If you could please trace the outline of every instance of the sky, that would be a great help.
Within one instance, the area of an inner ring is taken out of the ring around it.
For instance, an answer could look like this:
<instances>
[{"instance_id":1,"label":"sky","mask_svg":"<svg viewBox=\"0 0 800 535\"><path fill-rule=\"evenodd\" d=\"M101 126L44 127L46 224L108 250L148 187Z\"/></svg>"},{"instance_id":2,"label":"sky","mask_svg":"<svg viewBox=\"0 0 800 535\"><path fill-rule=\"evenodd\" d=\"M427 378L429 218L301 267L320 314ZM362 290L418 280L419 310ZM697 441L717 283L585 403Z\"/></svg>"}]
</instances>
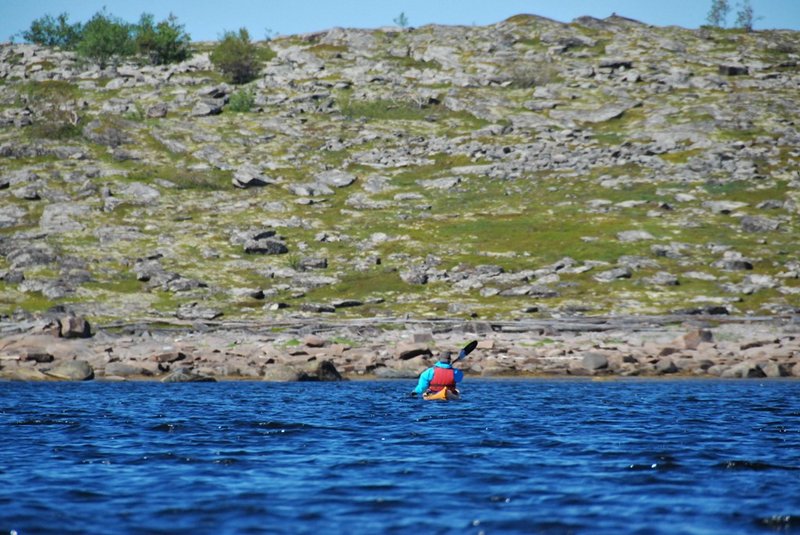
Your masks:
<instances>
[{"instance_id":1,"label":"sky","mask_svg":"<svg viewBox=\"0 0 800 535\"><path fill-rule=\"evenodd\" d=\"M335 27L372 28L394 25L394 20L403 12L411 26L416 27L431 23L451 25L484 25L498 22L513 15L525 13L543 16L564 22L586 15L603 18L613 13L658 26L676 25L694 29L705 23L712 0L393 0L190 0L0 0L0 43L28 28L33 20L45 14L69 13L71 22L85 21L105 6L108 12L130 22L136 22L142 12L153 13L158 21L174 12L194 41L217 40L224 31L246 27L255 41L272 36L314 32ZM800 0L750 0L755 14L755 29L800 29ZM728 18L728 26L734 24L738 0L729 0L733 7Z\"/></svg>"}]
</instances>

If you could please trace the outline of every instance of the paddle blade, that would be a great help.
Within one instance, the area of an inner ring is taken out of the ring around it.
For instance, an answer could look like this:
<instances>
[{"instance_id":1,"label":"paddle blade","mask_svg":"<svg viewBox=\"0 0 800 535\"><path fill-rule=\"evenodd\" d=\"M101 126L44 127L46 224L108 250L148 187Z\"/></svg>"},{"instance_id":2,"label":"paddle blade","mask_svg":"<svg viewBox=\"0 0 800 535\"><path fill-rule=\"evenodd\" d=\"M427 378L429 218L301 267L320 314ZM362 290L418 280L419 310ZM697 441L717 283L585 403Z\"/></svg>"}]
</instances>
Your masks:
<instances>
[{"instance_id":1,"label":"paddle blade","mask_svg":"<svg viewBox=\"0 0 800 535\"><path fill-rule=\"evenodd\" d=\"M475 339L467 344L464 348L462 348L457 359L455 360L460 360L464 358L476 348L478 343Z\"/></svg>"}]
</instances>

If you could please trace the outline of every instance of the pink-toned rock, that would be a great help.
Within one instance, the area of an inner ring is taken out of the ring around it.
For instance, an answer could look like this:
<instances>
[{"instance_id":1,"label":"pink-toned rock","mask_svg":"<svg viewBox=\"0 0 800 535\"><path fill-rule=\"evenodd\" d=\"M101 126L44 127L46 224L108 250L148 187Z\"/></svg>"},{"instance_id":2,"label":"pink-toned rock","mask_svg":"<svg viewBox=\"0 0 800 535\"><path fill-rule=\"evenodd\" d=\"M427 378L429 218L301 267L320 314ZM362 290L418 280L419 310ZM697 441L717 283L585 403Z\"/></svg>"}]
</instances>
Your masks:
<instances>
[{"instance_id":1,"label":"pink-toned rock","mask_svg":"<svg viewBox=\"0 0 800 535\"><path fill-rule=\"evenodd\" d=\"M702 355L716 355L720 352L716 344L712 342L700 342L695 349L696 353Z\"/></svg>"},{"instance_id":2,"label":"pink-toned rock","mask_svg":"<svg viewBox=\"0 0 800 535\"><path fill-rule=\"evenodd\" d=\"M157 362L162 363L170 363L185 359L186 355L182 352L178 351L169 351L152 355L151 359Z\"/></svg>"},{"instance_id":3,"label":"pink-toned rock","mask_svg":"<svg viewBox=\"0 0 800 535\"><path fill-rule=\"evenodd\" d=\"M757 346L740 352L740 358L747 360L764 360L769 358L769 352L767 347L761 346Z\"/></svg>"},{"instance_id":4,"label":"pink-toned rock","mask_svg":"<svg viewBox=\"0 0 800 535\"><path fill-rule=\"evenodd\" d=\"M412 339L413 343L423 344L432 343L434 342L434 340L432 332L416 332L412 334Z\"/></svg>"},{"instance_id":5,"label":"pink-toned rock","mask_svg":"<svg viewBox=\"0 0 800 535\"><path fill-rule=\"evenodd\" d=\"M658 354L658 357L668 357L666 356L672 355L679 352L680 350L679 348L672 346L668 346L661 349Z\"/></svg>"},{"instance_id":6,"label":"pink-toned rock","mask_svg":"<svg viewBox=\"0 0 800 535\"><path fill-rule=\"evenodd\" d=\"M721 377L726 378L761 378L766 377L766 375L759 365L753 361L746 361L744 362L740 362L721 372Z\"/></svg>"},{"instance_id":7,"label":"pink-toned rock","mask_svg":"<svg viewBox=\"0 0 800 535\"><path fill-rule=\"evenodd\" d=\"M757 348L765 346L772 345L780 343L780 340L772 339L762 339L760 340L754 340L746 342L740 344L740 350L744 351L753 348Z\"/></svg>"},{"instance_id":8,"label":"pink-toned rock","mask_svg":"<svg viewBox=\"0 0 800 535\"><path fill-rule=\"evenodd\" d=\"M32 361L38 363L48 363L54 361L54 356L48 352L40 349L25 349L20 352L19 358L23 361Z\"/></svg>"},{"instance_id":9,"label":"pink-toned rock","mask_svg":"<svg viewBox=\"0 0 800 535\"><path fill-rule=\"evenodd\" d=\"M342 357L349 348L349 347L342 344L331 344L328 349L328 353L333 357Z\"/></svg>"},{"instance_id":10,"label":"pink-toned rock","mask_svg":"<svg viewBox=\"0 0 800 535\"><path fill-rule=\"evenodd\" d=\"M64 338L87 338L91 337L91 328L89 323L84 317L66 316L59 320L60 331L59 332L60 336Z\"/></svg>"},{"instance_id":11,"label":"pink-toned rock","mask_svg":"<svg viewBox=\"0 0 800 535\"><path fill-rule=\"evenodd\" d=\"M696 329L698 330L691 331L685 334L676 341L686 349L697 349L700 344L704 342L713 342L713 335L711 331L707 329Z\"/></svg>"},{"instance_id":12,"label":"pink-toned rock","mask_svg":"<svg viewBox=\"0 0 800 535\"><path fill-rule=\"evenodd\" d=\"M19 367L6 371L2 371L2 376L11 380L20 381L51 381L55 379L34 368Z\"/></svg>"},{"instance_id":13,"label":"pink-toned rock","mask_svg":"<svg viewBox=\"0 0 800 535\"><path fill-rule=\"evenodd\" d=\"M680 370L672 358L663 358L658 360L655 364L654 368L657 374L669 374L676 373Z\"/></svg>"},{"instance_id":14,"label":"pink-toned rock","mask_svg":"<svg viewBox=\"0 0 800 535\"><path fill-rule=\"evenodd\" d=\"M476 349L490 350L495 348L495 341L491 339L484 339L478 341L478 346L477 344Z\"/></svg>"},{"instance_id":15,"label":"pink-toned rock","mask_svg":"<svg viewBox=\"0 0 800 535\"><path fill-rule=\"evenodd\" d=\"M104 370L104 375L107 376L125 377L138 376L151 376L153 372L143 367L135 364L119 362L112 362L107 364Z\"/></svg>"},{"instance_id":16,"label":"pink-toned rock","mask_svg":"<svg viewBox=\"0 0 800 535\"><path fill-rule=\"evenodd\" d=\"M53 368L47 372L47 375L59 379L74 381L82 381L94 379L94 371L91 365L85 361L76 360L74 361L68 361L59 363Z\"/></svg>"},{"instance_id":17,"label":"pink-toned rock","mask_svg":"<svg viewBox=\"0 0 800 535\"><path fill-rule=\"evenodd\" d=\"M429 357L432 356L432 352L428 346L423 344L417 344L400 342L396 347L396 354L399 359L406 360L422 355Z\"/></svg>"},{"instance_id":18,"label":"pink-toned rock","mask_svg":"<svg viewBox=\"0 0 800 535\"><path fill-rule=\"evenodd\" d=\"M767 361L757 364L767 378L775 378L788 376L789 372L783 366L776 362L772 361Z\"/></svg>"},{"instance_id":19,"label":"pink-toned rock","mask_svg":"<svg viewBox=\"0 0 800 535\"><path fill-rule=\"evenodd\" d=\"M316 335L311 334L304 337L303 342L307 347L319 348L324 346L326 342L324 339Z\"/></svg>"}]
</instances>

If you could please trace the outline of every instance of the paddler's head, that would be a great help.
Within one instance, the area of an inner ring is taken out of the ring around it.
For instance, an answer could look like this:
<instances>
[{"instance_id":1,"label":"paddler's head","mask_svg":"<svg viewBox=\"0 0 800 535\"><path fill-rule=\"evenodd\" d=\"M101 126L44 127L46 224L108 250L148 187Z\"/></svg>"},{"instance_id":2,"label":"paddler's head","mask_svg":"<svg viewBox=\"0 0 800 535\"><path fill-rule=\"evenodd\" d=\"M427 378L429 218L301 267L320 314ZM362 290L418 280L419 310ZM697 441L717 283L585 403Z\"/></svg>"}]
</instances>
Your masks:
<instances>
[{"instance_id":1,"label":"paddler's head","mask_svg":"<svg viewBox=\"0 0 800 535\"><path fill-rule=\"evenodd\" d=\"M451 361L452 353L449 351L443 351L439 353L438 361L440 362L449 364Z\"/></svg>"}]
</instances>

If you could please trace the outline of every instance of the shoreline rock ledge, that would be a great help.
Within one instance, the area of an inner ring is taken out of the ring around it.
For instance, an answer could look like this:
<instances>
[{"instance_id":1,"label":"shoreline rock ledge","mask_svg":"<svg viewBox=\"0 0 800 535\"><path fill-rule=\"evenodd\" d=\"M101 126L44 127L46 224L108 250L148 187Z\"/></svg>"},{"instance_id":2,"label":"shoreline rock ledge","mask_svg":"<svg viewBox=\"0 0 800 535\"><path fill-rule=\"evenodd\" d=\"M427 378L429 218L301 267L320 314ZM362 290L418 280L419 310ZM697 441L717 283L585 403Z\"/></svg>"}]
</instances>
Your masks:
<instances>
[{"instance_id":1,"label":"shoreline rock ledge","mask_svg":"<svg viewBox=\"0 0 800 535\"><path fill-rule=\"evenodd\" d=\"M86 318L72 317L13 326L6 324L0 333L13 333L0 339L0 380L35 381L127 381L198 382L232 380L275 381L331 381L369 379L414 379L427 367L434 363L439 351L456 350L472 338L479 341L478 348L458 365L470 378L541 377L621 377L800 378L800 317L784 318L704 318L652 317L576 318L538 321L496 322L449 320L404 320L401 324L365 320L333 323L301 321L279 325L213 323L170 329L154 324L139 323L124 327L91 329Z\"/></svg>"}]
</instances>

